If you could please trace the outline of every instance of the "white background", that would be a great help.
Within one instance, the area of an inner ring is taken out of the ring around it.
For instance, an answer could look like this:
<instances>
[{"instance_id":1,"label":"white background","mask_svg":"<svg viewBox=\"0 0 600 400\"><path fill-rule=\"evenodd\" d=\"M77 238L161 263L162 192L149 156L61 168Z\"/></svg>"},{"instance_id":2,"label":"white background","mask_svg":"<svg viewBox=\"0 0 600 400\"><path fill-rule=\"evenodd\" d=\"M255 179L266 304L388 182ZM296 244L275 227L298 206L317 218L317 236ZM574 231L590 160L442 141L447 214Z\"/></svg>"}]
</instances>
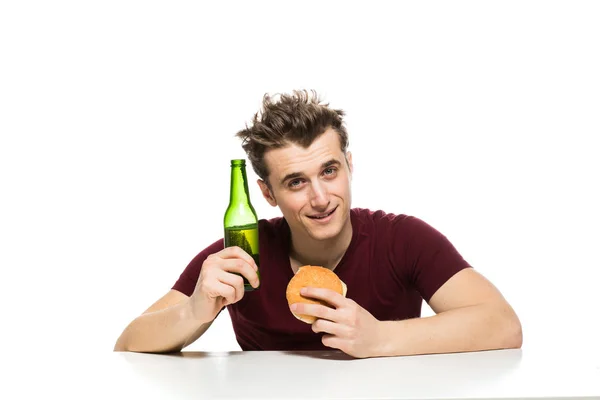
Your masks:
<instances>
[{"instance_id":1,"label":"white background","mask_svg":"<svg viewBox=\"0 0 600 400\"><path fill-rule=\"evenodd\" d=\"M332 106L345 109L354 163L353 205L418 216L444 233L474 267L494 282L517 310L524 327L524 349L585 348L598 345L599 210L600 54L600 5L596 2L549 1L373 2L222 2L218 3L137 1L69 2L4 1L0 7L0 251L3 344L11 350L74 350L78 352L110 352L122 328L169 289L190 260L222 234L222 218L228 199L230 158L245 157L234 134L258 111L263 94L315 88ZM226 312L190 350L238 350ZM280 215L260 197L256 183L251 184L251 197L260 218Z\"/></svg>"}]
</instances>

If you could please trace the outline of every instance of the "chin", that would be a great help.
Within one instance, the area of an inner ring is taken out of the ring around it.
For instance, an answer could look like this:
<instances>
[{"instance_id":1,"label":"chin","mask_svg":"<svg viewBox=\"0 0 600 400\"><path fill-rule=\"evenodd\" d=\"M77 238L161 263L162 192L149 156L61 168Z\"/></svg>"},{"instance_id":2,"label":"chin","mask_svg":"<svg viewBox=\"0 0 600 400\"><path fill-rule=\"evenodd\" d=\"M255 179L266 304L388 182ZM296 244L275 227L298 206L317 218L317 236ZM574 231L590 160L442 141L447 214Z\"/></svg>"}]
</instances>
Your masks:
<instances>
[{"instance_id":1,"label":"chin","mask_svg":"<svg viewBox=\"0 0 600 400\"><path fill-rule=\"evenodd\" d=\"M342 230L342 226L329 226L331 227L313 228L308 228L307 231L308 235L313 239L318 240L326 240L331 239L336 237L340 234Z\"/></svg>"},{"instance_id":2,"label":"chin","mask_svg":"<svg viewBox=\"0 0 600 400\"><path fill-rule=\"evenodd\" d=\"M309 229L308 234L312 239L320 241L328 240L336 237L339 233L339 232L334 233L330 232L320 232L310 231Z\"/></svg>"}]
</instances>

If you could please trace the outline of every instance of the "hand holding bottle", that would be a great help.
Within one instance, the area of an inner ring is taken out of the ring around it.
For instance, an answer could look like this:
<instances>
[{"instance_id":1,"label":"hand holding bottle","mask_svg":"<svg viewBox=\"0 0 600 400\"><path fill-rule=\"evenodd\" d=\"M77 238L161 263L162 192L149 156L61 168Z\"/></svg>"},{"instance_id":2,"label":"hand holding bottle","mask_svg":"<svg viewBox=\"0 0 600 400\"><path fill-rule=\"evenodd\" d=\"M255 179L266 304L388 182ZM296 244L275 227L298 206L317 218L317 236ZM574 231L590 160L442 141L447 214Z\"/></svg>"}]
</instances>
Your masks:
<instances>
[{"instance_id":1,"label":"hand holding bottle","mask_svg":"<svg viewBox=\"0 0 600 400\"><path fill-rule=\"evenodd\" d=\"M207 257L202 266L198 280L190 301L195 318L207 322L212 321L218 314L223 307L240 301L244 294L244 277L255 288L259 287L258 266L250 255L238 246L227 247L220 251Z\"/></svg>"}]
</instances>

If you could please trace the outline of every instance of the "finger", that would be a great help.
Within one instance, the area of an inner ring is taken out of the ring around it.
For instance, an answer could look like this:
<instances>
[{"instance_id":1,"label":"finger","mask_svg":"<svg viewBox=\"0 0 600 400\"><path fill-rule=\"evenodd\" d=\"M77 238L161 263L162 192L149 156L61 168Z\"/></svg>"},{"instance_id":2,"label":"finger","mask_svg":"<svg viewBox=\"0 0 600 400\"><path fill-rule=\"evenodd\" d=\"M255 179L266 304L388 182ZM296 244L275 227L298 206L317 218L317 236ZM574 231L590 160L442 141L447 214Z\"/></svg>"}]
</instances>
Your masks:
<instances>
[{"instance_id":1,"label":"finger","mask_svg":"<svg viewBox=\"0 0 600 400\"><path fill-rule=\"evenodd\" d=\"M322 336L321 340L323 344L324 345L328 347L338 349L344 351L344 340L337 337L334 335L326 334Z\"/></svg>"},{"instance_id":2,"label":"finger","mask_svg":"<svg viewBox=\"0 0 600 400\"><path fill-rule=\"evenodd\" d=\"M236 291L234 287L230 285L223 283L219 281L214 284L214 289L210 292L217 296L223 297L226 301L225 305L232 304L235 302L236 296Z\"/></svg>"},{"instance_id":3,"label":"finger","mask_svg":"<svg viewBox=\"0 0 600 400\"><path fill-rule=\"evenodd\" d=\"M252 286L256 288L259 284L259 280L257 272L244 260L239 258L232 258L230 259L225 259L221 261L221 267L224 271L237 273L242 275L249 281Z\"/></svg>"},{"instance_id":4,"label":"finger","mask_svg":"<svg viewBox=\"0 0 600 400\"><path fill-rule=\"evenodd\" d=\"M348 337L348 329L349 329L346 325L338 323L333 322L329 320L322 319L318 319L312 323L312 330L316 333L320 333L320 332L336 336L342 338Z\"/></svg>"},{"instance_id":5,"label":"finger","mask_svg":"<svg viewBox=\"0 0 600 400\"><path fill-rule=\"evenodd\" d=\"M300 294L303 296L323 301L337 308L344 306L349 300L349 299L338 293L330 289L322 288L309 287L305 287L301 289Z\"/></svg>"},{"instance_id":6,"label":"finger","mask_svg":"<svg viewBox=\"0 0 600 400\"><path fill-rule=\"evenodd\" d=\"M290 306L291 311L298 315L308 315L327 320L335 322L339 322L340 317L338 312L334 309L330 307L318 304L299 303L295 303Z\"/></svg>"},{"instance_id":7,"label":"finger","mask_svg":"<svg viewBox=\"0 0 600 400\"><path fill-rule=\"evenodd\" d=\"M257 270L258 268L253 258L245 251L241 248L237 246L230 246L232 247L227 247L222 250L218 253L220 257L225 259L230 258L240 258L247 262L254 270Z\"/></svg>"},{"instance_id":8,"label":"finger","mask_svg":"<svg viewBox=\"0 0 600 400\"><path fill-rule=\"evenodd\" d=\"M244 291L244 284L243 279L240 275L236 275L225 271L221 271L221 273L218 277L219 281L224 284L234 288L235 294L232 304L238 301L243 297Z\"/></svg>"}]
</instances>

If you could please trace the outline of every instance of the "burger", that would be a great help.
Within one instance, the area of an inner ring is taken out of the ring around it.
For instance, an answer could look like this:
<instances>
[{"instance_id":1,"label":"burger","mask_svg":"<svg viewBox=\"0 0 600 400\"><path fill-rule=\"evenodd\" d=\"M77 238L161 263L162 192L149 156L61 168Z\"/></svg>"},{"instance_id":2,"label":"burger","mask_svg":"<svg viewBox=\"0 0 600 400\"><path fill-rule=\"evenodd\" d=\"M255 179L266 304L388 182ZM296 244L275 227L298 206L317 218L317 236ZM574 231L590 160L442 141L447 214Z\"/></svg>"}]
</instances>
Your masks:
<instances>
[{"instance_id":1,"label":"burger","mask_svg":"<svg viewBox=\"0 0 600 400\"><path fill-rule=\"evenodd\" d=\"M300 290L304 287L326 288L334 291L345 297L347 290L346 286L332 270L319 266L306 265L299 268L297 272L289 282L286 291L286 297L289 305L296 303L319 304L331 307L328 304L320 300L305 297L300 294ZM296 318L311 325L316 319L316 317L307 315L299 315L292 313Z\"/></svg>"}]
</instances>

